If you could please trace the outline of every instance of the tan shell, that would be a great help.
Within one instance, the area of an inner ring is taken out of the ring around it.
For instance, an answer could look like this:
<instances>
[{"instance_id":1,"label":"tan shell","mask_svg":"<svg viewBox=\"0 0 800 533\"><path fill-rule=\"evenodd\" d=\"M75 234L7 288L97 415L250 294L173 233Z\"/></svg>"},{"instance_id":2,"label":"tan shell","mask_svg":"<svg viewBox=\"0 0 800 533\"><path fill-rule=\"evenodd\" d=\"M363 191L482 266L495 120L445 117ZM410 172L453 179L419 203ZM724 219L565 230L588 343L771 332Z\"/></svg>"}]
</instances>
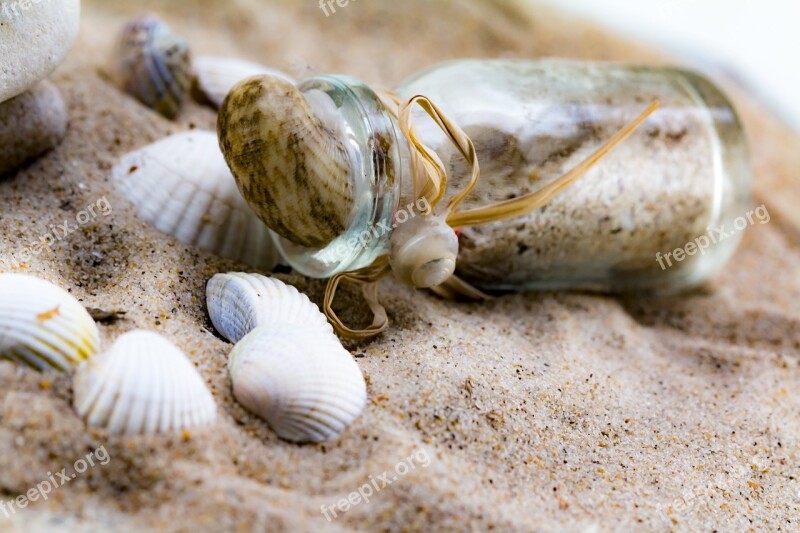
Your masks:
<instances>
[{"instance_id":1,"label":"tan shell","mask_svg":"<svg viewBox=\"0 0 800 533\"><path fill-rule=\"evenodd\" d=\"M243 195L257 215L276 233L296 244L314 248L323 247L344 232L354 204L353 189L350 179L351 157L343 141L345 137L339 126L337 111L332 101L318 90L312 103L292 82L273 76L255 76L237 84L223 103L218 117L218 133L223 153Z\"/></svg>"}]
</instances>

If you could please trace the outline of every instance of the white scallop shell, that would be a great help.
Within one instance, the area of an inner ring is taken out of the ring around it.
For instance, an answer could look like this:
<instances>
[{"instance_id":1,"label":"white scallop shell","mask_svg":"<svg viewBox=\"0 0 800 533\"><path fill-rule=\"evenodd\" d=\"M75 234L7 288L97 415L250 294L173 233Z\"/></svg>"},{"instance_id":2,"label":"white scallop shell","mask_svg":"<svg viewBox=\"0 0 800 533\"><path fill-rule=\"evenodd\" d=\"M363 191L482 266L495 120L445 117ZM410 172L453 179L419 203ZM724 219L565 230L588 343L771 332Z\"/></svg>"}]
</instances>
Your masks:
<instances>
[{"instance_id":1,"label":"white scallop shell","mask_svg":"<svg viewBox=\"0 0 800 533\"><path fill-rule=\"evenodd\" d=\"M336 437L363 411L366 401L366 385L358 365L333 334L300 325L277 324L261 326L253 330L236 345L230 355L229 364L234 396L240 404L266 421L280 438L295 442L319 442Z\"/></svg>"},{"instance_id":2,"label":"white scallop shell","mask_svg":"<svg viewBox=\"0 0 800 533\"><path fill-rule=\"evenodd\" d=\"M191 131L173 135L124 156L114 168L112 174L116 186L123 196L133 203L140 217L165 233L172 235L180 241L247 264L259 269L270 270L278 263L279 255L268 229L250 209L242 197L222 155L215 134L207 131Z\"/></svg>"},{"instance_id":3,"label":"white scallop shell","mask_svg":"<svg viewBox=\"0 0 800 533\"><path fill-rule=\"evenodd\" d=\"M83 306L66 291L46 281L28 275L6 273L0 275L0 357L16 361L41 370L57 370L66 371L92 356L98 351L100 343L98 329L94 321Z\"/></svg>"},{"instance_id":4,"label":"white scallop shell","mask_svg":"<svg viewBox=\"0 0 800 533\"><path fill-rule=\"evenodd\" d=\"M257 274L237 273L228 273L214 275L208 283L206 290L208 311L214 327L220 334L231 342L236 343L255 328L263 325L285 323L314 327L324 332L332 333L332 329L326 318L306 295L301 293L294 287L276 279Z\"/></svg>"},{"instance_id":5,"label":"white scallop shell","mask_svg":"<svg viewBox=\"0 0 800 533\"><path fill-rule=\"evenodd\" d=\"M219 108L231 89L239 82L247 78L258 75L266 74L278 77L294 83L294 81L289 75L277 70L269 68L259 64L240 59L209 56L198 56L193 60L194 88L207 100Z\"/></svg>"},{"instance_id":6,"label":"white scallop shell","mask_svg":"<svg viewBox=\"0 0 800 533\"><path fill-rule=\"evenodd\" d=\"M105 427L112 433L131 435L182 430L211 423L216 418L217 408L212 396L198 371L187 357L169 341L155 333L139 330L121 335L109 350L91 359L79 367L74 378L74 408L89 425Z\"/></svg>"}]
</instances>

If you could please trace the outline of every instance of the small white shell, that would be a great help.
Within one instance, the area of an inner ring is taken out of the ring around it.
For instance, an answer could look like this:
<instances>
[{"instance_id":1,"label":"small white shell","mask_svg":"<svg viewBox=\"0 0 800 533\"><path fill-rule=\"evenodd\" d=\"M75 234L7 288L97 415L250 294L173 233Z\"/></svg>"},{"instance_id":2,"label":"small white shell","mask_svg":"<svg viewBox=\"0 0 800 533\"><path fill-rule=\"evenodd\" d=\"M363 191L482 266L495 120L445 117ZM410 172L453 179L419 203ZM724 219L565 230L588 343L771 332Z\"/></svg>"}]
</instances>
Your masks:
<instances>
[{"instance_id":1,"label":"small white shell","mask_svg":"<svg viewBox=\"0 0 800 533\"><path fill-rule=\"evenodd\" d=\"M227 95L236 84L245 79L253 76L265 74L281 78L293 83L295 82L290 76L280 71L263 66L259 64L239 59L210 56L200 56L193 59L194 90L207 101L219 108Z\"/></svg>"},{"instance_id":2,"label":"small white shell","mask_svg":"<svg viewBox=\"0 0 800 533\"><path fill-rule=\"evenodd\" d=\"M280 438L295 442L319 442L336 437L362 412L366 402L366 385L358 365L333 334L299 325L278 324L261 326L253 330L238 343L230 354L229 365L235 399L246 408L265 420Z\"/></svg>"},{"instance_id":3,"label":"small white shell","mask_svg":"<svg viewBox=\"0 0 800 533\"><path fill-rule=\"evenodd\" d=\"M280 259L269 230L250 209L242 197L222 155L214 132L192 131L173 135L124 156L112 171L113 180L123 196L133 203L140 217L165 233L172 235L180 241L247 264L259 269L272 270Z\"/></svg>"},{"instance_id":4,"label":"small white shell","mask_svg":"<svg viewBox=\"0 0 800 533\"><path fill-rule=\"evenodd\" d=\"M395 276L402 282L418 288L429 288L442 284L455 273L459 247L458 238L443 216L425 216L419 215L397 226L391 237L390 265Z\"/></svg>"},{"instance_id":5,"label":"small white shell","mask_svg":"<svg viewBox=\"0 0 800 533\"><path fill-rule=\"evenodd\" d=\"M209 424L216 418L217 410L212 396L196 368L182 352L166 339L155 333L138 330L121 335L109 350L93 358L78 368L74 380L74 406L79 415L90 425L104 427L114 434L132 435L174 431Z\"/></svg>"},{"instance_id":6,"label":"small white shell","mask_svg":"<svg viewBox=\"0 0 800 533\"><path fill-rule=\"evenodd\" d=\"M276 279L257 274L237 273L228 273L214 275L208 283L206 290L208 311L215 329L230 342L236 343L256 327L269 324L276 325L284 323L316 328L323 332L332 333L332 328L317 306L295 288Z\"/></svg>"},{"instance_id":7,"label":"small white shell","mask_svg":"<svg viewBox=\"0 0 800 533\"><path fill-rule=\"evenodd\" d=\"M66 291L46 281L27 275L7 273L0 275L0 357L16 361L41 370L68 370L94 355L98 350L100 345L98 328L84 307Z\"/></svg>"}]
</instances>

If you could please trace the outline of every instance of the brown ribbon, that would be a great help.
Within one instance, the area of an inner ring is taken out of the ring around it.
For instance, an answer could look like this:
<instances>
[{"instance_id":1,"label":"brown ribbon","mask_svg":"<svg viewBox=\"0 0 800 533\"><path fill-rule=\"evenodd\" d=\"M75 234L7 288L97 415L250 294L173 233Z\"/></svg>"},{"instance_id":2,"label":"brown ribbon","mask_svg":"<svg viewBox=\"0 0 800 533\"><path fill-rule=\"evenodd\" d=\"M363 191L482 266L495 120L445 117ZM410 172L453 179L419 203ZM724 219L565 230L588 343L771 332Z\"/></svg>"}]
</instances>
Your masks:
<instances>
[{"instance_id":1,"label":"brown ribbon","mask_svg":"<svg viewBox=\"0 0 800 533\"><path fill-rule=\"evenodd\" d=\"M420 141L411 117L413 105L419 105L438 125L469 163L472 170L470 180L464 189L449 200L446 207L446 220L451 227L457 228L488 223L522 215L546 204L557 194L572 184L633 132L660 106L656 100L642 113L575 167L541 188L525 195L486 206L457 212L458 206L467 198L477 184L480 177L480 169L477 154L471 139L432 102L425 95L416 95L404 102L399 96L388 91L376 91L384 104L397 120L401 131L409 141L415 198L425 198L433 208L445 197L447 182L446 170L438 155ZM379 302L378 281L391 271L387 255L383 255L369 266L354 271L337 274L330 278L326 289L324 311L338 335L352 339L362 339L374 336L385 330L388 325L386 310ZM339 284L343 281L361 285L363 295L374 316L373 323L365 329L355 330L345 325L331 308ZM456 276L452 276L447 282L430 290L450 300L460 297L474 300L488 299L488 296Z\"/></svg>"}]
</instances>

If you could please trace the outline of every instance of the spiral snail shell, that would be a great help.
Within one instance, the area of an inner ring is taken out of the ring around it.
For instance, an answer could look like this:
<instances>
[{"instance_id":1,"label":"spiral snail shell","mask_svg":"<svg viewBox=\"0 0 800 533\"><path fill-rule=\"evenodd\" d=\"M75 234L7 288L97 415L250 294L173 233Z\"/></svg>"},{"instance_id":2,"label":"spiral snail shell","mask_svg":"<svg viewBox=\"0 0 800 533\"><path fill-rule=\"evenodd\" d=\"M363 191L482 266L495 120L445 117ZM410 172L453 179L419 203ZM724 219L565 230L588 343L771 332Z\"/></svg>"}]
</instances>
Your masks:
<instances>
[{"instance_id":1,"label":"spiral snail shell","mask_svg":"<svg viewBox=\"0 0 800 533\"><path fill-rule=\"evenodd\" d=\"M395 228L391 238L391 250L389 261L393 272L400 281L418 288L429 288L442 284L455 273L459 246L458 239L454 231L447 223L444 216L416 216Z\"/></svg>"},{"instance_id":2,"label":"spiral snail shell","mask_svg":"<svg viewBox=\"0 0 800 533\"><path fill-rule=\"evenodd\" d=\"M323 247L344 232L354 203L354 191L350 178L352 157L345 144L344 122L332 100L322 91L313 90L303 93L291 82L275 76L263 75L249 78L236 85L222 104L218 120L218 130L221 149L242 193L258 216L276 233L294 243L311 248Z\"/></svg>"}]
</instances>

